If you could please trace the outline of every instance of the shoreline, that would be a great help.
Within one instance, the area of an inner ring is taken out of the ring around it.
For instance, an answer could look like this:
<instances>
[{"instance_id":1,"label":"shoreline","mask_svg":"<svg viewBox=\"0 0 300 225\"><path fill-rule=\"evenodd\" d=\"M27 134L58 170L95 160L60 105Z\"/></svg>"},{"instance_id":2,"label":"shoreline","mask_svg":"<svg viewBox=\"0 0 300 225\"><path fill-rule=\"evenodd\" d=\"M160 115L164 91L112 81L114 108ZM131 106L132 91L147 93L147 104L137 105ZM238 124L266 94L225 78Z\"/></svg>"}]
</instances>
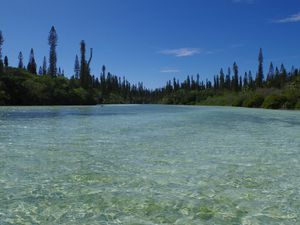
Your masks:
<instances>
[{"instance_id":1,"label":"shoreline","mask_svg":"<svg viewBox=\"0 0 300 225\"><path fill-rule=\"evenodd\" d=\"M163 106L178 106L205 107L212 107L233 108L252 109L272 110L274 111L292 111L290 112L299 111L300 113L300 109L295 109L281 108L277 109L258 107L246 107L240 106L220 105L216 105L196 104L174 104L154 103L145 103L147 104L139 103L107 103L103 104L94 104L68 105L64 104L60 105L0 105L0 108L9 107L59 107L89 107L98 106L102 107L109 106L135 106L139 105L144 106L148 105Z\"/></svg>"}]
</instances>

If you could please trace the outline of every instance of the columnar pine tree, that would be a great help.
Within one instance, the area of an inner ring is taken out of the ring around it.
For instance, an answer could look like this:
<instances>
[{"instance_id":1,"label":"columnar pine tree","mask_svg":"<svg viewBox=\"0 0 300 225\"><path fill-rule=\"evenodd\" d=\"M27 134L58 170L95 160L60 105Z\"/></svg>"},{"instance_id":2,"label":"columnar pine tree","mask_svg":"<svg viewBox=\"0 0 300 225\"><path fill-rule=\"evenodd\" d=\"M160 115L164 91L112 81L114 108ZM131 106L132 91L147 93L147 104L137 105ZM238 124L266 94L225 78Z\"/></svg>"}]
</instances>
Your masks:
<instances>
[{"instance_id":1,"label":"columnar pine tree","mask_svg":"<svg viewBox=\"0 0 300 225\"><path fill-rule=\"evenodd\" d=\"M254 88L254 84L251 70L249 70L248 76L248 80L249 86L251 89Z\"/></svg>"},{"instance_id":2,"label":"columnar pine tree","mask_svg":"<svg viewBox=\"0 0 300 225\"><path fill-rule=\"evenodd\" d=\"M228 69L225 80L225 85L226 89L230 89L231 87L231 70L229 66Z\"/></svg>"},{"instance_id":3,"label":"columnar pine tree","mask_svg":"<svg viewBox=\"0 0 300 225\"><path fill-rule=\"evenodd\" d=\"M8 57L6 55L4 58L4 64L5 68L7 68L9 64L8 59Z\"/></svg>"},{"instance_id":4,"label":"columnar pine tree","mask_svg":"<svg viewBox=\"0 0 300 225\"><path fill-rule=\"evenodd\" d=\"M48 39L48 43L50 47L49 62L49 75L53 77L55 77L57 72L57 66L56 68L57 59L56 50L58 37L54 26L52 26L50 31Z\"/></svg>"},{"instance_id":5,"label":"columnar pine tree","mask_svg":"<svg viewBox=\"0 0 300 225\"><path fill-rule=\"evenodd\" d=\"M190 77L188 74L186 81L186 89L190 89L191 84Z\"/></svg>"},{"instance_id":6,"label":"columnar pine tree","mask_svg":"<svg viewBox=\"0 0 300 225\"><path fill-rule=\"evenodd\" d=\"M223 68L221 68L220 73L220 88L223 89L225 84L225 74L224 76Z\"/></svg>"},{"instance_id":7,"label":"columnar pine tree","mask_svg":"<svg viewBox=\"0 0 300 225\"><path fill-rule=\"evenodd\" d=\"M80 71L80 66L78 58L78 56L76 53L74 68L74 75L75 79L79 79Z\"/></svg>"},{"instance_id":8,"label":"columnar pine tree","mask_svg":"<svg viewBox=\"0 0 300 225\"><path fill-rule=\"evenodd\" d=\"M239 89L240 91L243 87L242 75L241 77L240 75L239 80Z\"/></svg>"},{"instance_id":9,"label":"columnar pine tree","mask_svg":"<svg viewBox=\"0 0 300 225\"><path fill-rule=\"evenodd\" d=\"M248 80L248 75L246 71L244 75L244 80L243 81L244 87L248 87L248 83L249 85Z\"/></svg>"},{"instance_id":10,"label":"columnar pine tree","mask_svg":"<svg viewBox=\"0 0 300 225\"><path fill-rule=\"evenodd\" d=\"M39 75L43 75L43 70L41 66L39 68L39 72L38 73Z\"/></svg>"},{"instance_id":11,"label":"columnar pine tree","mask_svg":"<svg viewBox=\"0 0 300 225\"><path fill-rule=\"evenodd\" d=\"M86 59L85 57L86 49L84 40L82 40L80 44L81 57L80 70L80 81L82 86L85 87L86 87L86 73L87 75L86 66Z\"/></svg>"},{"instance_id":12,"label":"columnar pine tree","mask_svg":"<svg viewBox=\"0 0 300 225\"><path fill-rule=\"evenodd\" d=\"M196 79L197 90L201 89L200 88L200 76L201 75L197 74ZM177 89L176 85L177 86L175 77L174 79L176 86L174 84L174 90L176 88Z\"/></svg>"},{"instance_id":13,"label":"columnar pine tree","mask_svg":"<svg viewBox=\"0 0 300 225\"><path fill-rule=\"evenodd\" d=\"M23 60L23 55L21 51L20 50L18 57L19 62L18 63L18 67L19 69L23 69L24 65Z\"/></svg>"},{"instance_id":14,"label":"columnar pine tree","mask_svg":"<svg viewBox=\"0 0 300 225\"><path fill-rule=\"evenodd\" d=\"M272 62L271 62L269 67L269 71L267 77L267 81L270 81L274 79L274 67Z\"/></svg>"},{"instance_id":15,"label":"columnar pine tree","mask_svg":"<svg viewBox=\"0 0 300 225\"><path fill-rule=\"evenodd\" d=\"M43 61L42 70L42 74L45 75L47 74L47 61L45 56L44 55Z\"/></svg>"},{"instance_id":16,"label":"columnar pine tree","mask_svg":"<svg viewBox=\"0 0 300 225\"><path fill-rule=\"evenodd\" d=\"M102 67L102 77L103 75L105 79L106 73L106 68L104 64Z\"/></svg>"},{"instance_id":17,"label":"columnar pine tree","mask_svg":"<svg viewBox=\"0 0 300 225\"><path fill-rule=\"evenodd\" d=\"M29 59L29 62L27 66L27 70L31 73L33 74L37 74L37 66L35 61L33 48L31 48Z\"/></svg>"},{"instance_id":18,"label":"columnar pine tree","mask_svg":"<svg viewBox=\"0 0 300 225\"><path fill-rule=\"evenodd\" d=\"M214 88L217 89L217 80L215 75L213 79L214 79Z\"/></svg>"},{"instance_id":19,"label":"columnar pine tree","mask_svg":"<svg viewBox=\"0 0 300 225\"><path fill-rule=\"evenodd\" d=\"M3 34L2 36L2 32L0 29L0 73L4 72L3 71L3 66L4 68L2 57L2 48L4 41Z\"/></svg>"},{"instance_id":20,"label":"columnar pine tree","mask_svg":"<svg viewBox=\"0 0 300 225\"><path fill-rule=\"evenodd\" d=\"M85 42L82 40L80 44L81 55L80 70L80 80L82 87L86 88L90 88L92 85L92 77L90 74L90 67L89 67L92 57L92 47L90 50L90 56L88 61L86 61L85 55L86 51Z\"/></svg>"},{"instance_id":21,"label":"columnar pine tree","mask_svg":"<svg viewBox=\"0 0 300 225\"><path fill-rule=\"evenodd\" d=\"M262 87L263 83L264 76L263 71L263 57L262 48L260 48L259 52L258 61L259 65L258 63L258 70L255 83L256 83L256 87Z\"/></svg>"},{"instance_id":22,"label":"columnar pine tree","mask_svg":"<svg viewBox=\"0 0 300 225\"><path fill-rule=\"evenodd\" d=\"M280 85L281 89L283 87L285 82L286 82L287 78L287 72L283 64L281 64L280 71L280 79L279 77L280 81Z\"/></svg>"},{"instance_id":23,"label":"columnar pine tree","mask_svg":"<svg viewBox=\"0 0 300 225\"><path fill-rule=\"evenodd\" d=\"M234 91L238 91L239 87L239 80L238 71L238 67L236 63L237 62L234 62L233 67L233 76L232 83L232 87Z\"/></svg>"},{"instance_id":24,"label":"columnar pine tree","mask_svg":"<svg viewBox=\"0 0 300 225\"><path fill-rule=\"evenodd\" d=\"M101 88L101 92L104 93L106 92L106 68L104 64L102 67L102 71L100 75L100 82ZM124 90L126 86L125 77L123 77L123 88Z\"/></svg>"},{"instance_id":25,"label":"columnar pine tree","mask_svg":"<svg viewBox=\"0 0 300 225\"><path fill-rule=\"evenodd\" d=\"M0 29L0 60L2 60L2 48L4 41L3 34L2 36L2 32Z\"/></svg>"}]
</instances>

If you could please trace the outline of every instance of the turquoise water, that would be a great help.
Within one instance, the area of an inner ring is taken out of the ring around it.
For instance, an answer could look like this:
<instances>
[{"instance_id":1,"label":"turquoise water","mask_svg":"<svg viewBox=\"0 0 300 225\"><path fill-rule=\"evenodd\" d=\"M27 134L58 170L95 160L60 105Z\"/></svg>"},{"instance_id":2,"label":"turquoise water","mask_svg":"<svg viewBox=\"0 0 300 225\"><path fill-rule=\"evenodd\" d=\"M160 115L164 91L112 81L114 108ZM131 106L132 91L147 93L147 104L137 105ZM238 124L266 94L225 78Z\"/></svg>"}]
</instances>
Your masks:
<instances>
[{"instance_id":1,"label":"turquoise water","mask_svg":"<svg viewBox=\"0 0 300 225\"><path fill-rule=\"evenodd\" d=\"M184 224L300 224L300 112L218 107L166 106L140 105L108 105L88 107L0 107L0 224L129 224Z\"/></svg>"}]
</instances>

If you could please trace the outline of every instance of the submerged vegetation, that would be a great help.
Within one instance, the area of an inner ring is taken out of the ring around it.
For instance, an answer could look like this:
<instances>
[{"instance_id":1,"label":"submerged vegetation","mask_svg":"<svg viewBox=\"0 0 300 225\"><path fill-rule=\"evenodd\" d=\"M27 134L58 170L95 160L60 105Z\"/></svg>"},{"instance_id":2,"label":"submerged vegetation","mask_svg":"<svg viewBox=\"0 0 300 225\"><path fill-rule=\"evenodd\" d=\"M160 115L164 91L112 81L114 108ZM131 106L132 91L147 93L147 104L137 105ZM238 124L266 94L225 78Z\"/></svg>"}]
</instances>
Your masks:
<instances>
[{"instance_id":1,"label":"submerged vegetation","mask_svg":"<svg viewBox=\"0 0 300 225\"><path fill-rule=\"evenodd\" d=\"M34 49L30 49L30 55L27 67L24 64L23 54L21 51L18 56L18 67L10 67L8 56L2 57L2 48L4 40L1 30L0 33L0 105L81 105L88 104L133 103L190 104L213 105L251 107L260 107L274 109L284 108L289 109L300 109L300 70L293 68L288 72L283 64L278 68L271 63L266 78L264 77L263 64L263 52L260 48L258 59L258 71L254 78L251 71L247 72L242 77L239 73L238 65L235 61L231 69L230 66L225 74L222 68L218 75L214 76L213 82L208 80L204 82L200 80L200 76L188 76L182 83L174 77L173 81L168 81L164 87L153 90L148 89L144 87L143 83L132 84L124 77L120 77L106 72L106 68L103 64L99 77L91 74L90 65L93 55L93 49L90 49L90 54L88 60L86 58L86 45L83 39L80 43L80 59L76 54L74 68L74 74L69 78L64 74L64 70L57 67L57 60L56 49L58 37L55 28L52 26L48 38L48 43L50 48L49 55L49 67L45 56L43 59L43 65L38 68L34 55Z\"/></svg>"}]
</instances>

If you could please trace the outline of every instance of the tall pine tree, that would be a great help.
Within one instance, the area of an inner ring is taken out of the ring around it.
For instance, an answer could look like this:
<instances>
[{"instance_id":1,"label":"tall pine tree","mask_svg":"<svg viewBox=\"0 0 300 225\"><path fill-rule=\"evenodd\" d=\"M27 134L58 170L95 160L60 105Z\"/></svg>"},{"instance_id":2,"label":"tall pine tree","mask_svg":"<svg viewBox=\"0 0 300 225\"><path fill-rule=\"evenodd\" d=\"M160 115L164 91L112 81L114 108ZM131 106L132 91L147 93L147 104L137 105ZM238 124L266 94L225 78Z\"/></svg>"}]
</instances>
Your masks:
<instances>
[{"instance_id":1,"label":"tall pine tree","mask_svg":"<svg viewBox=\"0 0 300 225\"><path fill-rule=\"evenodd\" d=\"M2 49L4 41L3 34L2 36L2 32L0 29L0 73L4 72L3 71L3 66L4 68L2 57Z\"/></svg>"},{"instance_id":2,"label":"tall pine tree","mask_svg":"<svg viewBox=\"0 0 300 225\"><path fill-rule=\"evenodd\" d=\"M248 77L248 84L249 88L253 89L254 87L254 83L251 70L249 70Z\"/></svg>"},{"instance_id":3,"label":"tall pine tree","mask_svg":"<svg viewBox=\"0 0 300 225\"><path fill-rule=\"evenodd\" d=\"M258 70L255 83L256 83L256 87L262 87L263 85L264 74L263 73L263 57L262 48L260 48L259 52L258 61L259 65L258 63Z\"/></svg>"},{"instance_id":4,"label":"tall pine tree","mask_svg":"<svg viewBox=\"0 0 300 225\"><path fill-rule=\"evenodd\" d=\"M229 66L228 68L225 80L225 87L226 89L230 89L231 87L231 70Z\"/></svg>"},{"instance_id":5,"label":"tall pine tree","mask_svg":"<svg viewBox=\"0 0 300 225\"><path fill-rule=\"evenodd\" d=\"M4 58L4 64L5 68L7 68L9 64L8 59L8 57L6 55Z\"/></svg>"},{"instance_id":6,"label":"tall pine tree","mask_svg":"<svg viewBox=\"0 0 300 225\"><path fill-rule=\"evenodd\" d=\"M74 75L75 79L79 79L80 71L80 66L79 62L78 55L76 54L74 66Z\"/></svg>"},{"instance_id":7,"label":"tall pine tree","mask_svg":"<svg viewBox=\"0 0 300 225\"><path fill-rule=\"evenodd\" d=\"M244 87L248 87L248 74L246 71L244 75L244 80L243 81Z\"/></svg>"},{"instance_id":8,"label":"tall pine tree","mask_svg":"<svg viewBox=\"0 0 300 225\"><path fill-rule=\"evenodd\" d=\"M90 67L89 67L92 57L92 47L90 50L90 56L88 61L86 61L85 52L86 54L86 46L84 40L82 40L80 44L81 57L80 68L80 82L82 87L86 88L86 89L91 87L92 85L92 78L90 74Z\"/></svg>"},{"instance_id":9,"label":"tall pine tree","mask_svg":"<svg viewBox=\"0 0 300 225\"><path fill-rule=\"evenodd\" d=\"M86 87L86 82L87 84L86 79L87 81L86 77L87 73L86 62L85 53L86 55L86 46L84 40L82 40L80 44L81 57L80 68L80 81L82 86L85 87Z\"/></svg>"},{"instance_id":10,"label":"tall pine tree","mask_svg":"<svg viewBox=\"0 0 300 225\"><path fill-rule=\"evenodd\" d=\"M38 73L39 75L43 75L43 71L41 65L39 68L39 72Z\"/></svg>"},{"instance_id":11,"label":"tall pine tree","mask_svg":"<svg viewBox=\"0 0 300 225\"><path fill-rule=\"evenodd\" d=\"M274 79L274 67L272 62L271 62L269 67L269 71L267 77L267 81L270 81Z\"/></svg>"},{"instance_id":12,"label":"tall pine tree","mask_svg":"<svg viewBox=\"0 0 300 225\"><path fill-rule=\"evenodd\" d=\"M55 77L57 73L57 66L56 68L57 59L56 50L58 37L54 26L52 26L50 31L48 39L48 43L50 47L49 62L49 75L53 77Z\"/></svg>"},{"instance_id":13,"label":"tall pine tree","mask_svg":"<svg viewBox=\"0 0 300 225\"><path fill-rule=\"evenodd\" d=\"M19 62L18 63L18 67L19 69L23 69L24 67L23 59L23 55L21 51L20 50L18 57Z\"/></svg>"},{"instance_id":14,"label":"tall pine tree","mask_svg":"<svg viewBox=\"0 0 300 225\"><path fill-rule=\"evenodd\" d=\"M283 64L281 64L280 71L280 78L279 76L280 82L280 87L282 88L284 85L287 79L287 72Z\"/></svg>"},{"instance_id":15,"label":"tall pine tree","mask_svg":"<svg viewBox=\"0 0 300 225\"><path fill-rule=\"evenodd\" d=\"M33 48L31 48L29 59L29 64L28 62L27 68L28 72L32 73L33 74L37 74L37 66L35 61Z\"/></svg>"},{"instance_id":16,"label":"tall pine tree","mask_svg":"<svg viewBox=\"0 0 300 225\"><path fill-rule=\"evenodd\" d=\"M42 70L42 74L45 75L47 74L47 61L45 56L44 55L43 61Z\"/></svg>"},{"instance_id":17,"label":"tall pine tree","mask_svg":"<svg viewBox=\"0 0 300 225\"><path fill-rule=\"evenodd\" d=\"M220 73L220 88L223 89L225 84L225 74L224 76L223 68L221 68Z\"/></svg>"},{"instance_id":18,"label":"tall pine tree","mask_svg":"<svg viewBox=\"0 0 300 225\"><path fill-rule=\"evenodd\" d=\"M233 75L232 84L232 88L234 91L238 91L239 89L239 78L238 71L238 67L236 63L237 62L234 62L233 67Z\"/></svg>"}]
</instances>

